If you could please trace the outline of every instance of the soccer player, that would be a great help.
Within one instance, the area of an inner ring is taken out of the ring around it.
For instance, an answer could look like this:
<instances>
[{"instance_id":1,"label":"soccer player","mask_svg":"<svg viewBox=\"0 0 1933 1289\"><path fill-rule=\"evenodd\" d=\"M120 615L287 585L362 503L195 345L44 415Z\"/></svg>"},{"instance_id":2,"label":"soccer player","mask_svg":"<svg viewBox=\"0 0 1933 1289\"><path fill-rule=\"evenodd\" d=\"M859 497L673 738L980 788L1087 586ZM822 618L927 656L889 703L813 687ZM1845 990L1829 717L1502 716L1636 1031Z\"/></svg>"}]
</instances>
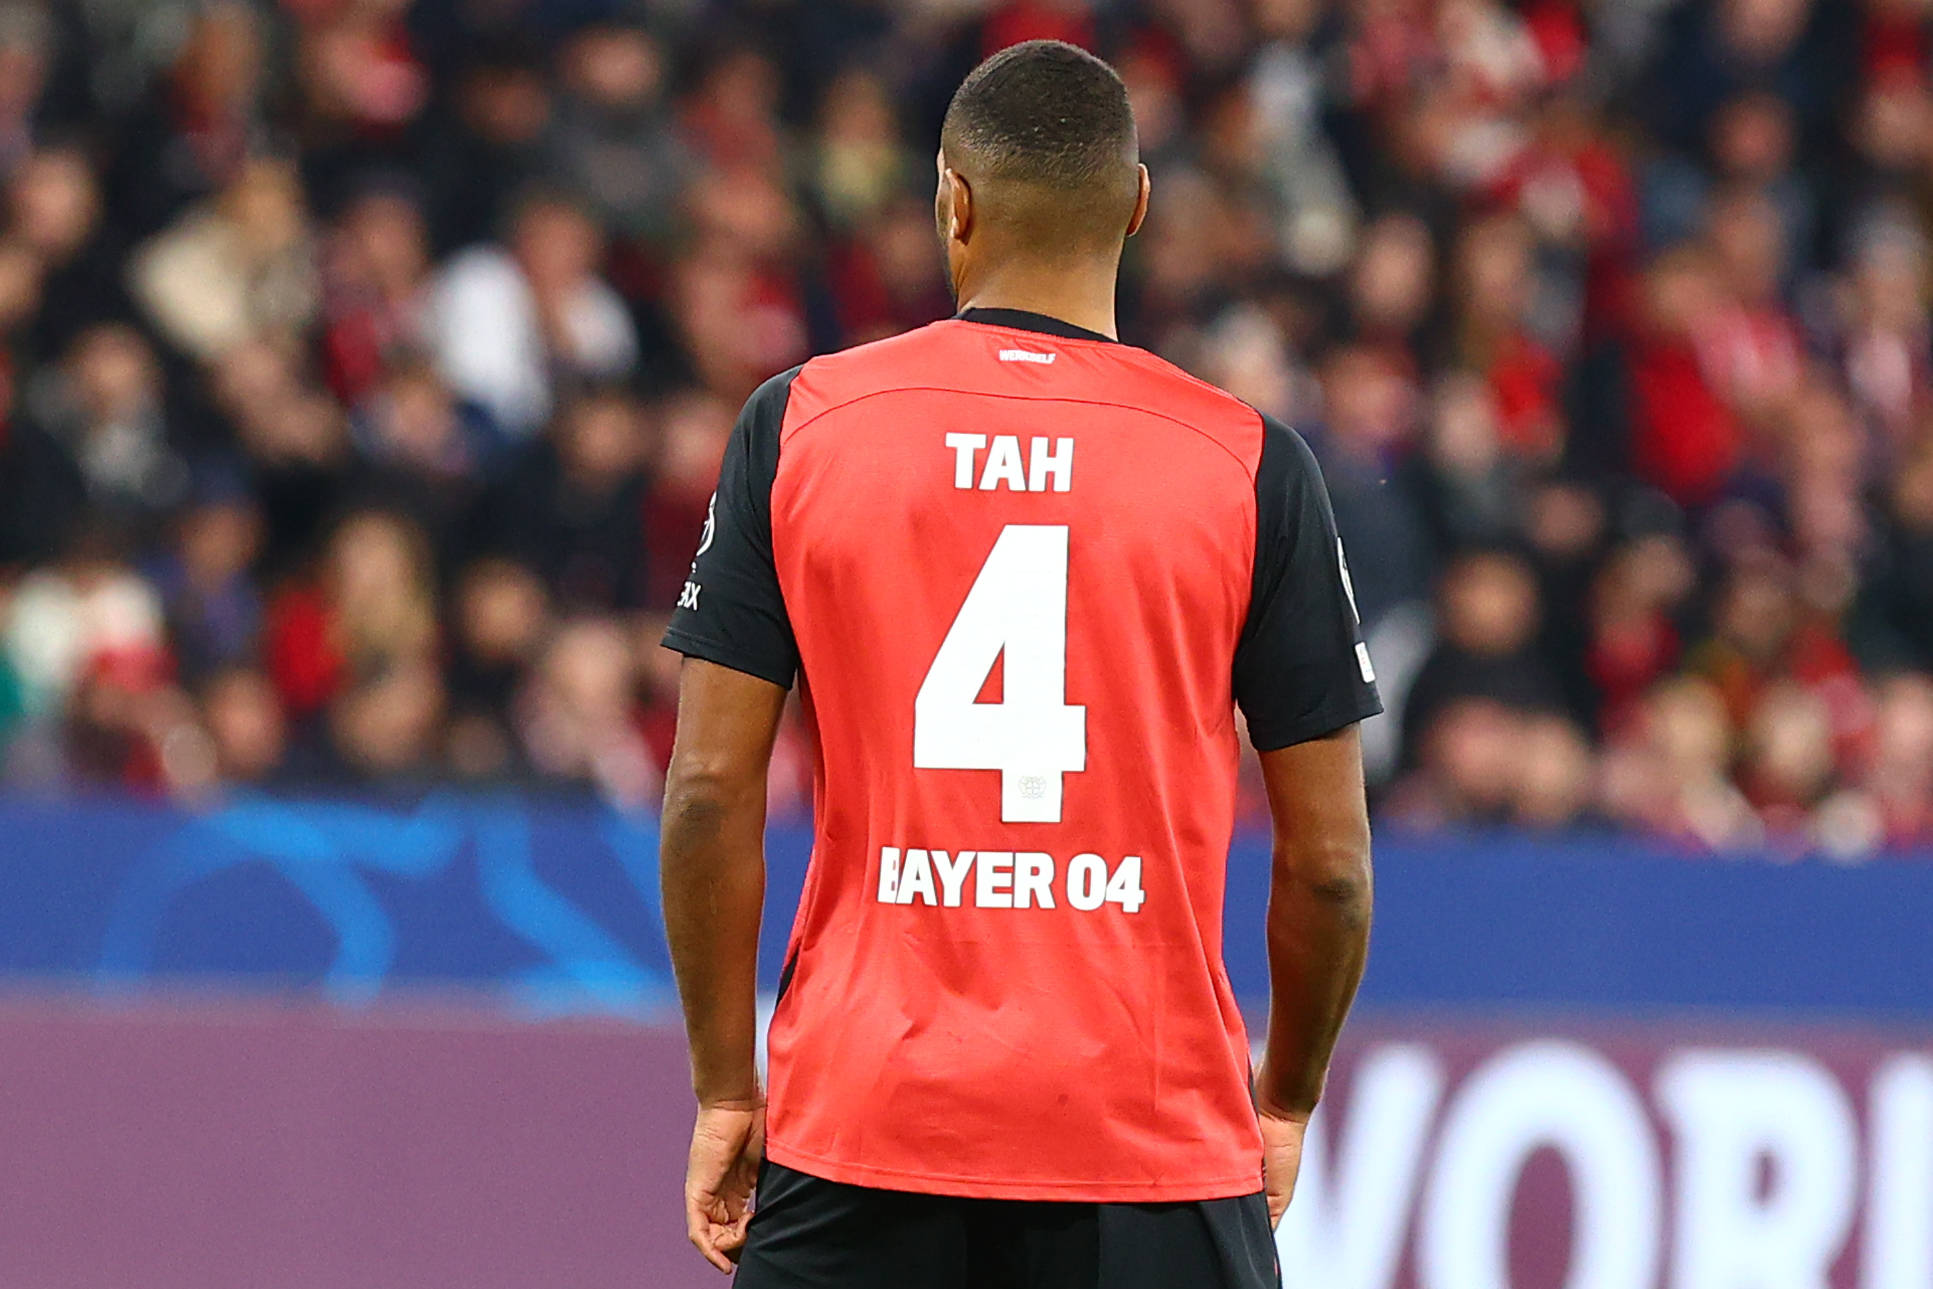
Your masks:
<instances>
[{"instance_id":1,"label":"soccer player","mask_svg":"<svg viewBox=\"0 0 1933 1289\"><path fill-rule=\"evenodd\" d=\"M1370 905L1369 840L1357 723L1380 707L1326 493L1308 447L1287 427L1115 337L1117 260L1150 200L1125 89L1108 65L1068 44L1032 41L993 55L962 83L943 121L936 214L959 315L898 337L814 359L765 383L744 407L667 644L686 655L662 831L664 907L699 1103L685 1192L690 1239L745 1289L1257 1288L1277 1283L1270 1229L1289 1201L1308 1120L1363 965ZM769 1100L755 1069L755 960L764 884L765 773L787 690L796 678L816 750L815 845L771 1020ZM1276 833L1267 932L1273 984L1265 1056L1251 1080L1248 1040L1221 961L1223 896L1236 793L1239 703L1262 764Z\"/></svg>"}]
</instances>

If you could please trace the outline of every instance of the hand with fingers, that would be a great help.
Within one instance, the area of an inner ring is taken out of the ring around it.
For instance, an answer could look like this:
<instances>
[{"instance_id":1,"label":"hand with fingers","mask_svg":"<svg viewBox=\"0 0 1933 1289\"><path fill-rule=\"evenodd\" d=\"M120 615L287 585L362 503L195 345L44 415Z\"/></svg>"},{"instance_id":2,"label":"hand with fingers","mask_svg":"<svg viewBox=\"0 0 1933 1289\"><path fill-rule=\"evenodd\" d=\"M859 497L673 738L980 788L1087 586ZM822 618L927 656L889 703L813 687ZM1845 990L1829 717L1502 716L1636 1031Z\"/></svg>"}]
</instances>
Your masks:
<instances>
[{"instance_id":1,"label":"hand with fingers","mask_svg":"<svg viewBox=\"0 0 1933 1289\"><path fill-rule=\"evenodd\" d=\"M745 1242L757 1178L764 1151L765 1109L763 1101L723 1103L701 1106L692 1136L685 1190L688 1236L695 1247L720 1271L730 1274Z\"/></svg>"},{"instance_id":2,"label":"hand with fingers","mask_svg":"<svg viewBox=\"0 0 1933 1289\"><path fill-rule=\"evenodd\" d=\"M1292 1198L1300 1163L1309 1116L1305 1113L1277 1110L1258 1104L1258 1120L1264 1144L1264 1176L1266 1200L1271 1229L1278 1226Z\"/></svg>"}]
</instances>

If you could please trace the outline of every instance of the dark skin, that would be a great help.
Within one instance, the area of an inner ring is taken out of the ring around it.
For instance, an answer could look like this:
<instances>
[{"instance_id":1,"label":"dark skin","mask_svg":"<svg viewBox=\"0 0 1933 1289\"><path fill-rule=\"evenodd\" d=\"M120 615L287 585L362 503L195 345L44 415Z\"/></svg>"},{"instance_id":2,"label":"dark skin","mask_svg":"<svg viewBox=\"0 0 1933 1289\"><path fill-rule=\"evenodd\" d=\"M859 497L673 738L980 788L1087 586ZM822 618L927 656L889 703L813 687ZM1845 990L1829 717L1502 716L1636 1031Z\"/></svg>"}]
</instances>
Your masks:
<instances>
[{"instance_id":1,"label":"dark skin","mask_svg":"<svg viewBox=\"0 0 1933 1289\"><path fill-rule=\"evenodd\" d=\"M684 1012L694 1087L700 1106L691 1146L685 1192L688 1237L713 1265L728 1273L745 1238L750 1198L763 1152L764 1098L756 1067L756 962L765 880L763 841L766 810L766 777L786 693L778 685L701 660L687 659L681 668L678 727L665 787L660 847L661 885L667 936Z\"/></svg>"},{"instance_id":2,"label":"dark skin","mask_svg":"<svg viewBox=\"0 0 1933 1289\"><path fill-rule=\"evenodd\" d=\"M1038 194L986 174L970 155L951 158L943 146L937 156L936 225L943 245L950 287L960 310L976 307L1018 309L1038 313L1118 339L1115 315L1116 284L1123 241L1138 231L1147 213L1152 186L1145 166L1124 159L1121 189L1134 195L1116 204L1117 233L1098 234L1091 245L1044 248L1032 244L1027 221L1003 215L1002 198L1010 209L1031 204Z\"/></svg>"},{"instance_id":3,"label":"dark skin","mask_svg":"<svg viewBox=\"0 0 1933 1289\"><path fill-rule=\"evenodd\" d=\"M1370 838L1359 727L1352 725L1323 738L1260 754L1273 828L1271 887L1266 926L1272 992L1263 1061L1255 1076L1255 1100L1264 1142L1265 1188L1271 1223L1279 1223L1292 1197L1308 1121L1321 1095L1330 1059L1365 966L1372 905Z\"/></svg>"},{"instance_id":4,"label":"dark skin","mask_svg":"<svg viewBox=\"0 0 1933 1289\"><path fill-rule=\"evenodd\" d=\"M687 659L681 673L678 732L666 783L660 861L667 934L684 1011L698 1110L684 1188L689 1239L715 1267L729 1273L744 1243L764 1140L764 1097L756 1069L756 957L765 879L763 843L767 773L786 692L775 684L701 660ZM1268 1034L1254 1088L1271 1222L1279 1221L1292 1195L1307 1124L1364 965L1371 906L1370 845L1359 734L1353 725L1331 735L1260 755L1274 827L1272 882L1267 919L1271 988ZM1024 309L1115 337L1114 293L1122 241L1139 228L1148 208L1147 170L1134 163L1134 198L1120 201L1119 235L1100 239L1092 250L1062 245L1047 253L1028 244L1023 221L1000 217L1001 182L975 178L969 157L952 166L941 150L936 208L951 283L961 307Z\"/></svg>"}]
</instances>

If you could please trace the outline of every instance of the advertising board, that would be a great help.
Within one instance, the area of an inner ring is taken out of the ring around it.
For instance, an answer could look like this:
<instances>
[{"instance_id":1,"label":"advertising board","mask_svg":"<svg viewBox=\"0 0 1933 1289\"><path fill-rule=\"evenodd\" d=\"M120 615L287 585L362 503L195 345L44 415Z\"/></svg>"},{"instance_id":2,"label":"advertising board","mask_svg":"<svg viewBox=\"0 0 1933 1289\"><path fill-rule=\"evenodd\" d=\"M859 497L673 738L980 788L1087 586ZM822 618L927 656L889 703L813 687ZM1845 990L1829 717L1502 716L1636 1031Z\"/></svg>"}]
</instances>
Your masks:
<instances>
[{"instance_id":1,"label":"advertising board","mask_svg":"<svg viewBox=\"0 0 1933 1289\"><path fill-rule=\"evenodd\" d=\"M252 800L197 815L115 801L0 804L0 1270L0 1289L308 1289L647 1285L664 1289L720 1283L683 1243L677 1195L691 1107L657 906L652 823L583 803L438 795L405 804ZM1369 975L1311 1137L1301 1186L1280 1240L1288 1286L1327 1289L1933 1289L1933 864L1905 856L1863 868L1690 858L1600 837L1379 837L1377 928ZM1226 937L1230 978L1251 1005L1263 998L1267 843L1246 836L1231 855ZM763 976L772 987L810 847L807 829L773 829Z\"/></svg>"},{"instance_id":2,"label":"advertising board","mask_svg":"<svg viewBox=\"0 0 1933 1289\"><path fill-rule=\"evenodd\" d=\"M1530 1020L1453 1025L1439 1018L1409 1025L1378 1020L1355 1026L1309 1139L1297 1198L1279 1234L1287 1284L1344 1289L1918 1289L1933 1285L1933 1047L1894 1036L1748 1025L1570 1025Z\"/></svg>"}]
</instances>

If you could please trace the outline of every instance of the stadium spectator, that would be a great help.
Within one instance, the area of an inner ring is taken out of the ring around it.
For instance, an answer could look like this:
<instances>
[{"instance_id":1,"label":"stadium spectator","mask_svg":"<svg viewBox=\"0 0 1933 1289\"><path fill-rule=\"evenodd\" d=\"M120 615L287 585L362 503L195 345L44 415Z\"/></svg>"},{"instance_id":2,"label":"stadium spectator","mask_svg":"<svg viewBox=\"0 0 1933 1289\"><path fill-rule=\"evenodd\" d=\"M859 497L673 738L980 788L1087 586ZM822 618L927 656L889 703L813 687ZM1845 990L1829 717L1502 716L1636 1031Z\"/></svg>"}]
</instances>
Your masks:
<instances>
[{"instance_id":1,"label":"stadium spectator","mask_svg":"<svg viewBox=\"0 0 1933 1289\"><path fill-rule=\"evenodd\" d=\"M637 724L635 692L638 681L634 646L614 625L591 618L564 624L544 652L519 705L520 734L535 772L547 780L591 787L620 804L637 807L649 802L661 786L661 772Z\"/></svg>"},{"instance_id":2,"label":"stadium spectator","mask_svg":"<svg viewBox=\"0 0 1933 1289\"><path fill-rule=\"evenodd\" d=\"M700 531L709 513L709 498L716 483L734 413L727 401L700 391L690 390L668 396L660 405L660 442L650 494L646 508L645 541L648 552L656 552L648 567L647 603L656 609L668 609L674 603L688 571L692 533Z\"/></svg>"},{"instance_id":3,"label":"stadium spectator","mask_svg":"<svg viewBox=\"0 0 1933 1289\"><path fill-rule=\"evenodd\" d=\"M680 196L692 168L684 140L672 121L667 92L670 73L662 47L642 28L615 23L591 24L565 41L557 56L560 98L548 147L554 176L572 190L583 194L606 229L616 237L660 243L671 237Z\"/></svg>"},{"instance_id":4,"label":"stadium spectator","mask_svg":"<svg viewBox=\"0 0 1933 1289\"><path fill-rule=\"evenodd\" d=\"M250 573L261 547L262 520L253 496L240 487L239 478L211 477L176 521L174 542L149 567L148 576L161 596L178 673L189 683L199 683L214 674L251 663L259 646L263 609L260 593Z\"/></svg>"},{"instance_id":5,"label":"stadium spectator","mask_svg":"<svg viewBox=\"0 0 1933 1289\"><path fill-rule=\"evenodd\" d=\"M444 694L439 673L427 657L400 658L352 681L331 698L314 752L314 774L324 781L355 787L424 787L444 775L442 732Z\"/></svg>"},{"instance_id":6,"label":"stadium spectator","mask_svg":"<svg viewBox=\"0 0 1933 1289\"><path fill-rule=\"evenodd\" d=\"M1439 642L1411 683L1402 714L1403 727L1410 740L1425 739L1445 709L1478 701L1512 716L1563 712L1562 692L1549 666L1535 648L1540 613L1537 587L1533 572L1522 558L1502 551L1479 551L1463 556L1446 571L1440 592Z\"/></svg>"},{"instance_id":7,"label":"stadium spectator","mask_svg":"<svg viewBox=\"0 0 1933 1289\"><path fill-rule=\"evenodd\" d=\"M389 363L352 415L349 429L360 459L352 487L359 501L383 505L408 515L425 529L444 567L459 554L467 525L487 482L486 466L495 460L501 447L475 410L459 403L431 364L421 359L399 356Z\"/></svg>"},{"instance_id":8,"label":"stadium spectator","mask_svg":"<svg viewBox=\"0 0 1933 1289\"><path fill-rule=\"evenodd\" d=\"M216 772L223 784L254 787L271 785L286 767L288 730L280 702L268 678L250 667L233 667L214 674L202 687L200 700Z\"/></svg>"},{"instance_id":9,"label":"stadium spectator","mask_svg":"<svg viewBox=\"0 0 1933 1289\"><path fill-rule=\"evenodd\" d=\"M104 323L82 332L29 396L37 419L78 468L87 503L97 516L141 539L157 536L163 519L187 499L191 468L185 453L186 435L168 409L162 372L154 352L138 331L124 324Z\"/></svg>"},{"instance_id":10,"label":"stadium spectator","mask_svg":"<svg viewBox=\"0 0 1933 1289\"><path fill-rule=\"evenodd\" d=\"M424 133L436 141L419 156L429 198L434 246L445 255L499 235L503 230L513 197L545 173L546 140L553 116L553 90L544 75L542 60L522 41L502 36L480 42L455 70L445 104L433 114Z\"/></svg>"},{"instance_id":11,"label":"stadium spectator","mask_svg":"<svg viewBox=\"0 0 1933 1289\"><path fill-rule=\"evenodd\" d=\"M320 340L324 370L332 393L353 406L376 382L389 364L407 358L427 341L429 251L427 231L419 197L409 182L388 177L367 182L335 219L333 233L324 250L322 278L323 331Z\"/></svg>"},{"instance_id":12,"label":"stadium spectator","mask_svg":"<svg viewBox=\"0 0 1933 1289\"><path fill-rule=\"evenodd\" d=\"M536 570L561 606L576 613L638 608L643 600L650 561L645 532L647 469L652 454L646 414L636 398L620 388L607 386L577 395L559 411L549 436L528 446L483 504L481 545L516 559Z\"/></svg>"},{"instance_id":13,"label":"stadium spectator","mask_svg":"<svg viewBox=\"0 0 1933 1289\"><path fill-rule=\"evenodd\" d=\"M1596 724L1610 734L1625 729L1647 692L1679 664L1683 645L1678 625L1686 598L1693 589L1695 573L1682 543L1671 533L1652 533L1626 543L1609 554L1590 591L1584 665L1593 690Z\"/></svg>"},{"instance_id":14,"label":"stadium spectator","mask_svg":"<svg viewBox=\"0 0 1933 1289\"><path fill-rule=\"evenodd\" d=\"M318 304L314 249L304 194L292 163L262 156L248 161L210 202L195 207L136 250L130 264L130 287L160 335L194 359L206 361L253 340L290 341L310 324Z\"/></svg>"},{"instance_id":15,"label":"stadium spectator","mask_svg":"<svg viewBox=\"0 0 1933 1289\"><path fill-rule=\"evenodd\" d=\"M548 417L557 401L559 381L623 377L637 360L638 347L633 325L621 299L596 274L605 251L600 227L572 199L544 191L527 194L513 215L506 245L477 245L456 255L434 284L429 323L431 339L442 373L459 395L484 409L498 433L511 442L525 442Z\"/></svg>"},{"instance_id":16,"label":"stadium spectator","mask_svg":"<svg viewBox=\"0 0 1933 1289\"><path fill-rule=\"evenodd\" d=\"M1859 810L1859 829L1835 848L1842 854L1861 855L1881 846L1922 847L1933 841L1933 683L1922 673L1895 673L1879 682L1872 752L1853 799Z\"/></svg>"},{"instance_id":17,"label":"stadium spectator","mask_svg":"<svg viewBox=\"0 0 1933 1289\"><path fill-rule=\"evenodd\" d=\"M980 54L1032 35L1085 40L1122 69L1155 178L1153 213L1124 266L1121 330L1303 429L1326 471L1384 692L1408 719L1365 731L1385 809L1409 822L1631 827L1701 851L1764 841L1852 857L1929 839L1928 679L1933 666L1933 16L1916 0L1721 0L1634 6L1494 0L906 6L206 2L68 6L0 1L0 784L110 782L198 797L226 786L524 779L645 800L668 751L666 674L645 626L680 594L735 406L759 381L807 356L921 324L951 309L934 250L928 142L946 90Z\"/></svg>"},{"instance_id":18,"label":"stadium spectator","mask_svg":"<svg viewBox=\"0 0 1933 1289\"><path fill-rule=\"evenodd\" d=\"M64 352L82 330L102 322L128 320L133 313L120 272L123 250L116 230L107 225L97 178L86 156L76 148L44 149L21 161L7 185L7 235L10 242L32 254L39 270L41 304L21 341L21 355L33 361L49 361Z\"/></svg>"},{"instance_id":19,"label":"stadium spectator","mask_svg":"<svg viewBox=\"0 0 1933 1289\"><path fill-rule=\"evenodd\" d=\"M531 568L504 558L482 558L465 567L457 580L447 673L451 711L448 746L451 771L470 779L509 779L526 765L516 733L515 707L520 686L549 639L551 607L542 580Z\"/></svg>"},{"instance_id":20,"label":"stadium spectator","mask_svg":"<svg viewBox=\"0 0 1933 1289\"><path fill-rule=\"evenodd\" d=\"M228 187L250 160L270 147L271 131L266 108L267 19L244 0L222 0L196 8L168 67L128 116L111 182L113 212L130 238L142 238L158 231L185 208Z\"/></svg>"},{"instance_id":21,"label":"stadium spectator","mask_svg":"<svg viewBox=\"0 0 1933 1289\"><path fill-rule=\"evenodd\" d=\"M1641 715L1611 747L1605 763L1605 798L1612 817L1660 838L1693 847L1717 850L1753 845L1762 838L1750 806L1730 777L1734 731L1720 694L1710 683L1687 676L1662 681L1647 697Z\"/></svg>"},{"instance_id":22,"label":"stadium spectator","mask_svg":"<svg viewBox=\"0 0 1933 1289\"><path fill-rule=\"evenodd\" d=\"M49 16L39 5L21 0L11 0L0 7L0 175L8 172L35 148L42 136L42 98L47 88L53 32Z\"/></svg>"},{"instance_id":23,"label":"stadium spectator","mask_svg":"<svg viewBox=\"0 0 1933 1289\"><path fill-rule=\"evenodd\" d=\"M332 532L318 577L286 587L270 606L265 626L264 661L286 708L295 718L310 716L353 688L362 699L372 691L366 686L402 675L395 688L420 702L426 681L408 669L429 662L436 645L437 623L430 550L421 530L400 515L376 509L349 514ZM348 706L351 741L356 741L358 701Z\"/></svg>"}]
</instances>

